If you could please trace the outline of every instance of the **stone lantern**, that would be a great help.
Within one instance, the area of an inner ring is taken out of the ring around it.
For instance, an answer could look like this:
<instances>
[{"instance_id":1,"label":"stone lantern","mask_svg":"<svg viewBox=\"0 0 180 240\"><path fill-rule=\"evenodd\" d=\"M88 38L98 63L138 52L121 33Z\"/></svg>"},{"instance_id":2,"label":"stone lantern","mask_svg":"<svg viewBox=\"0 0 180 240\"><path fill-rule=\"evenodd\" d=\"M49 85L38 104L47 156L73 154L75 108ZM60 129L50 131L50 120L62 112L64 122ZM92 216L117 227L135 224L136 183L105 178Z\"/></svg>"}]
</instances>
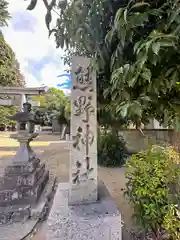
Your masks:
<instances>
[{"instance_id":1,"label":"stone lantern","mask_svg":"<svg viewBox=\"0 0 180 240\"><path fill-rule=\"evenodd\" d=\"M27 103L23 104L24 112L18 112L13 116L8 118L17 121L18 126L18 130L17 134L11 135L11 138L18 140L20 146L18 150L12 159L12 163L5 168L5 172L3 177L0 183L0 223L17 222L31 217L31 211L32 207L36 204L49 178L49 172L45 170L45 164L41 164L39 159L31 148L30 143L32 140L38 136L38 133L34 133L34 126L37 122L36 115L31 112L31 104Z\"/></svg>"}]
</instances>

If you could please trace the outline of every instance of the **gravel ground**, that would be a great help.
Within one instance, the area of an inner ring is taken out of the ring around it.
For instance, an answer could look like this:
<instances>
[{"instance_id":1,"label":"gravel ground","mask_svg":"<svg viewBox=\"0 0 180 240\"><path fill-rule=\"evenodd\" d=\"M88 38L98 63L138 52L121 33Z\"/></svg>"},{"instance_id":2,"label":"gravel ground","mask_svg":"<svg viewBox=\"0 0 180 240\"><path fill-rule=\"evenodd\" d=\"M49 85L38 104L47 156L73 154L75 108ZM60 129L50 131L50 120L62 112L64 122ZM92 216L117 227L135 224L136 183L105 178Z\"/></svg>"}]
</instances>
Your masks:
<instances>
[{"instance_id":1,"label":"gravel ground","mask_svg":"<svg viewBox=\"0 0 180 240\"><path fill-rule=\"evenodd\" d=\"M34 151L40 156L41 161L46 163L46 167L50 170L50 174L57 177L59 182L68 182L69 154L70 156L69 148L69 144L65 142L59 141L59 136L55 136L49 135L51 136L41 136L34 142L33 147ZM98 167L98 175L100 180L103 180L110 192L115 201L118 208L122 215L123 222L124 222L128 230L133 226L132 218L131 217L132 213L132 209L124 198L122 189L125 188L126 181L124 175L125 168L110 168ZM6 147L5 142L8 141L8 134L4 135L0 135L0 173L2 174L5 166L9 163L13 153L18 147L10 146ZM37 232L36 236L34 236L33 240L45 240L45 236L43 234L43 229L45 226L45 222L41 229ZM47 146L43 146L42 142L48 142ZM39 144L42 146L37 146L39 141ZM9 151L9 155L7 154ZM129 239L123 238L127 240Z\"/></svg>"}]
</instances>

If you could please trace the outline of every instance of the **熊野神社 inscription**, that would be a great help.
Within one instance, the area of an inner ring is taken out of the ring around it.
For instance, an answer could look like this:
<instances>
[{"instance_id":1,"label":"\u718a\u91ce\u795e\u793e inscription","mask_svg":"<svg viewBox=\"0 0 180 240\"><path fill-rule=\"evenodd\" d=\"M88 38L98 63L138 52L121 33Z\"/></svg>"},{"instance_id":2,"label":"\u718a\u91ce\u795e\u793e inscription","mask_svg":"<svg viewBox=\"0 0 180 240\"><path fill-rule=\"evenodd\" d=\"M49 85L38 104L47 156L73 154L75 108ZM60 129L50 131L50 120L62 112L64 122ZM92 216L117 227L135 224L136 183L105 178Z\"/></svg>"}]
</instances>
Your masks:
<instances>
[{"instance_id":1,"label":"\u718a\u91ce\u795e\u793e inscription","mask_svg":"<svg viewBox=\"0 0 180 240\"><path fill-rule=\"evenodd\" d=\"M79 198L80 203L89 199L93 201L97 199L97 145L96 121L97 123L96 104L96 77L94 72L90 70L90 60L79 57L74 57L72 67L73 74L72 81L71 106L72 111L71 118L71 134L72 138L71 161L71 168L70 172L71 184L70 195L73 201L78 202L78 195L82 195Z\"/></svg>"}]
</instances>

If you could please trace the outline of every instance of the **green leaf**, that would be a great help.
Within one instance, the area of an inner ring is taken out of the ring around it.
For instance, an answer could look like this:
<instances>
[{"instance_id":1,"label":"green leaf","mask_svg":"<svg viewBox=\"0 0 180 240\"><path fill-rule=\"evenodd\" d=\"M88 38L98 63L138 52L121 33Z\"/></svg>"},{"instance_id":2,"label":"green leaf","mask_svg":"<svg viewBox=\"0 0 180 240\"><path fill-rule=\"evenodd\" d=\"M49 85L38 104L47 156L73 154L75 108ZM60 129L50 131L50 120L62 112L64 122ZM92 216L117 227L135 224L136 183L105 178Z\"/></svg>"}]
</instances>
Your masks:
<instances>
[{"instance_id":1,"label":"green leaf","mask_svg":"<svg viewBox=\"0 0 180 240\"><path fill-rule=\"evenodd\" d=\"M125 9L124 14L124 19L127 24L127 9Z\"/></svg>"},{"instance_id":2,"label":"green leaf","mask_svg":"<svg viewBox=\"0 0 180 240\"><path fill-rule=\"evenodd\" d=\"M125 118L126 117L128 113L129 103L127 103L119 109L122 117Z\"/></svg>"},{"instance_id":3,"label":"green leaf","mask_svg":"<svg viewBox=\"0 0 180 240\"><path fill-rule=\"evenodd\" d=\"M67 5L67 0L60 0L58 4L58 7L62 9L65 9Z\"/></svg>"},{"instance_id":4,"label":"green leaf","mask_svg":"<svg viewBox=\"0 0 180 240\"><path fill-rule=\"evenodd\" d=\"M149 96L140 96L140 100L147 102L150 102L151 100Z\"/></svg>"},{"instance_id":5,"label":"green leaf","mask_svg":"<svg viewBox=\"0 0 180 240\"><path fill-rule=\"evenodd\" d=\"M144 65L146 62L148 58L147 53L144 51L142 51L138 56L137 62L136 63L139 67L141 70L144 66Z\"/></svg>"},{"instance_id":6,"label":"green leaf","mask_svg":"<svg viewBox=\"0 0 180 240\"><path fill-rule=\"evenodd\" d=\"M134 53L137 53L138 54L141 49L139 49L140 45L143 43L141 41L138 42L134 45ZM137 52L137 50L139 51ZM139 50L138 49L139 49Z\"/></svg>"},{"instance_id":7,"label":"green leaf","mask_svg":"<svg viewBox=\"0 0 180 240\"><path fill-rule=\"evenodd\" d=\"M115 30L120 32L122 30L120 29L124 27L125 24L126 26L126 22L125 22L123 14L124 14L124 9L123 8L119 8L117 12L116 13L116 14L114 22L114 28Z\"/></svg>"},{"instance_id":8,"label":"green leaf","mask_svg":"<svg viewBox=\"0 0 180 240\"><path fill-rule=\"evenodd\" d=\"M178 7L176 11L172 11L168 24L168 28L169 28L171 24L175 21L177 17L179 18L180 9Z\"/></svg>"},{"instance_id":9,"label":"green leaf","mask_svg":"<svg viewBox=\"0 0 180 240\"><path fill-rule=\"evenodd\" d=\"M50 37L52 33L57 33L57 29L52 29L50 30L49 31L49 37Z\"/></svg>"},{"instance_id":10,"label":"green leaf","mask_svg":"<svg viewBox=\"0 0 180 240\"><path fill-rule=\"evenodd\" d=\"M167 77L171 75L171 74L174 70L174 68L169 68L166 72L165 77Z\"/></svg>"},{"instance_id":11,"label":"green leaf","mask_svg":"<svg viewBox=\"0 0 180 240\"><path fill-rule=\"evenodd\" d=\"M56 4L56 0L51 0L51 2L49 4L48 9L47 7L48 11L51 11L54 6L55 8Z\"/></svg>"},{"instance_id":12,"label":"green leaf","mask_svg":"<svg viewBox=\"0 0 180 240\"><path fill-rule=\"evenodd\" d=\"M159 16L157 17L161 16L162 12L163 14L163 10L161 9L151 9L149 12L149 14L156 16Z\"/></svg>"},{"instance_id":13,"label":"green leaf","mask_svg":"<svg viewBox=\"0 0 180 240\"><path fill-rule=\"evenodd\" d=\"M116 23L118 23L118 22L122 16L123 12L123 9L121 8L120 7L116 13L115 20Z\"/></svg>"},{"instance_id":14,"label":"green leaf","mask_svg":"<svg viewBox=\"0 0 180 240\"><path fill-rule=\"evenodd\" d=\"M160 48L160 43L158 42L156 42L152 44L152 49L155 54L158 55Z\"/></svg>"},{"instance_id":15,"label":"green leaf","mask_svg":"<svg viewBox=\"0 0 180 240\"><path fill-rule=\"evenodd\" d=\"M135 8L143 7L147 6L151 6L147 3L145 2L137 2L139 3L135 3L131 8L131 10Z\"/></svg>"},{"instance_id":16,"label":"green leaf","mask_svg":"<svg viewBox=\"0 0 180 240\"><path fill-rule=\"evenodd\" d=\"M64 40L65 40L63 36L61 34L60 39L60 47L63 48L64 48Z\"/></svg>"},{"instance_id":17,"label":"green leaf","mask_svg":"<svg viewBox=\"0 0 180 240\"><path fill-rule=\"evenodd\" d=\"M114 34L114 29L113 28L106 34L105 41L106 43L111 44Z\"/></svg>"},{"instance_id":18,"label":"green leaf","mask_svg":"<svg viewBox=\"0 0 180 240\"><path fill-rule=\"evenodd\" d=\"M137 80L137 77L133 77L128 83L129 87L133 87L135 84Z\"/></svg>"},{"instance_id":19,"label":"green leaf","mask_svg":"<svg viewBox=\"0 0 180 240\"><path fill-rule=\"evenodd\" d=\"M52 16L50 11L47 11L46 16L45 14L45 19L46 25L48 29L49 31L50 29L50 24L52 20Z\"/></svg>"},{"instance_id":20,"label":"green leaf","mask_svg":"<svg viewBox=\"0 0 180 240\"><path fill-rule=\"evenodd\" d=\"M172 86L174 86L179 79L179 75L177 70L175 71L174 71L171 78Z\"/></svg>"},{"instance_id":21,"label":"green leaf","mask_svg":"<svg viewBox=\"0 0 180 240\"><path fill-rule=\"evenodd\" d=\"M175 46L174 42L170 41L166 40L168 41L164 40L161 40L160 43L161 47L175 47Z\"/></svg>"},{"instance_id":22,"label":"green leaf","mask_svg":"<svg viewBox=\"0 0 180 240\"><path fill-rule=\"evenodd\" d=\"M141 76L149 82L150 82L151 78L151 73L150 69L146 68L144 68L142 74L141 72Z\"/></svg>"},{"instance_id":23,"label":"green leaf","mask_svg":"<svg viewBox=\"0 0 180 240\"><path fill-rule=\"evenodd\" d=\"M133 101L130 107L130 111L132 115L135 115L141 117L142 113L142 109L141 105L138 101L134 101L134 103Z\"/></svg>"},{"instance_id":24,"label":"green leaf","mask_svg":"<svg viewBox=\"0 0 180 240\"><path fill-rule=\"evenodd\" d=\"M148 41L145 43L146 48L146 52L148 52L150 47L152 43L152 40Z\"/></svg>"},{"instance_id":25,"label":"green leaf","mask_svg":"<svg viewBox=\"0 0 180 240\"><path fill-rule=\"evenodd\" d=\"M30 4L28 5L27 10L32 10L36 7L37 1L38 0L31 0Z\"/></svg>"},{"instance_id":26,"label":"green leaf","mask_svg":"<svg viewBox=\"0 0 180 240\"><path fill-rule=\"evenodd\" d=\"M173 33L175 36L180 34L180 25L178 26L177 26L173 32Z\"/></svg>"},{"instance_id":27,"label":"green leaf","mask_svg":"<svg viewBox=\"0 0 180 240\"><path fill-rule=\"evenodd\" d=\"M113 72L111 78L111 83L115 84L116 86L117 82L121 82L119 80L123 78L121 77L123 73L123 67L122 67L120 68L119 68L114 71Z\"/></svg>"},{"instance_id":28,"label":"green leaf","mask_svg":"<svg viewBox=\"0 0 180 240\"><path fill-rule=\"evenodd\" d=\"M149 59L148 59L151 63L151 65L152 63L155 67L158 61L158 55L153 54L155 53L150 54L152 53L149 54Z\"/></svg>"},{"instance_id":29,"label":"green leaf","mask_svg":"<svg viewBox=\"0 0 180 240\"><path fill-rule=\"evenodd\" d=\"M149 19L148 20L148 15L145 11L145 13L133 14L135 15L131 16L130 21L127 23L129 23L128 25L132 28L134 28L140 26L144 26L146 21L147 23Z\"/></svg>"}]
</instances>

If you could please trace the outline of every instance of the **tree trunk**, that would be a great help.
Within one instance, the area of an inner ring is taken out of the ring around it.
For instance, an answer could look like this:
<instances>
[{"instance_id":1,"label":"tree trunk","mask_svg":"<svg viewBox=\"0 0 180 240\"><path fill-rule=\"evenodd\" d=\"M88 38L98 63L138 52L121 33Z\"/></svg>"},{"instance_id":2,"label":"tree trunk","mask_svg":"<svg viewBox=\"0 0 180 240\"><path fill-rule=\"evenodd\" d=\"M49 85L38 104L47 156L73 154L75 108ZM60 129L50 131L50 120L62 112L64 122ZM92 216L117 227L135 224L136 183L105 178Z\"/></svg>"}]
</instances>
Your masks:
<instances>
[{"instance_id":1,"label":"tree trunk","mask_svg":"<svg viewBox=\"0 0 180 240\"><path fill-rule=\"evenodd\" d=\"M62 131L60 139L64 139L65 137L65 136L67 125L63 124L62 129Z\"/></svg>"},{"instance_id":2,"label":"tree trunk","mask_svg":"<svg viewBox=\"0 0 180 240\"><path fill-rule=\"evenodd\" d=\"M180 153L180 131L173 130L175 131L173 131L172 144L176 151Z\"/></svg>"}]
</instances>

